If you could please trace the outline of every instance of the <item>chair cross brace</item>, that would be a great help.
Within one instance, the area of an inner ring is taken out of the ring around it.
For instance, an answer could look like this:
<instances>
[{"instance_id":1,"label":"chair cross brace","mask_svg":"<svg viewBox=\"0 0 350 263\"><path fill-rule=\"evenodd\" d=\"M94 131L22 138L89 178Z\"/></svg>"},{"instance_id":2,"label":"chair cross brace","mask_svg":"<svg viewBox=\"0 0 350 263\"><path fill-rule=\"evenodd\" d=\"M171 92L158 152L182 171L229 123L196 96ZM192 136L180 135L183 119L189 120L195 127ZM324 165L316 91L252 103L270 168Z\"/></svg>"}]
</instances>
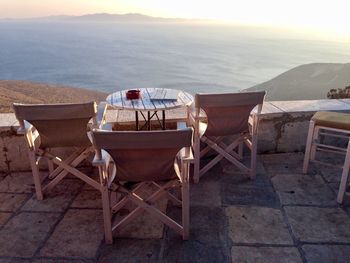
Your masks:
<instances>
[{"instance_id":1,"label":"chair cross brace","mask_svg":"<svg viewBox=\"0 0 350 263\"><path fill-rule=\"evenodd\" d=\"M182 234L183 228L182 226L162 212L156 208L152 205L166 194L170 199L178 204L182 202L173 195L166 190L181 185L178 179L174 179L162 185L153 182L151 183L159 188L147 198L142 198L135 192L140 189L148 183L144 182L140 183L135 189L131 190L126 189L124 186L120 185L114 186L118 191L126 194L128 194L115 204L112 204L112 209L114 213L118 212L122 208L130 201L138 206L112 228L113 231L118 231L131 221L141 214L144 209L165 224L177 231L178 233Z\"/></svg>"},{"instance_id":2,"label":"chair cross brace","mask_svg":"<svg viewBox=\"0 0 350 263\"><path fill-rule=\"evenodd\" d=\"M58 166L52 173L58 173L50 183L46 185L43 189L44 192L50 190L60 182L64 177L70 173L87 183L96 189L101 191L101 185L97 182L74 167L78 166L83 160L85 160L88 156L94 150L90 147L81 151L80 155L78 151L72 154L69 159L64 161L48 152L40 149L38 149L38 154L43 157L47 158L51 161ZM50 172L49 179L52 174ZM74 160L73 158L74 155Z\"/></svg>"},{"instance_id":3,"label":"chair cross brace","mask_svg":"<svg viewBox=\"0 0 350 263\"><path fill-rule=\"evenodd\" d=\"M209 170L222 159L224 158L231 162L233 164L242 171L248 173L250 172L250 169L244 165L239 161L242 158L236 153L232 151L236 148L237 148L242 141L242 138L239 138L233 141L230 145L226 145L226 144L222 142L223 138L217 139L206 136L201 137L201 141L205 142L209 146L203 150L209 151L206 149L209 148L214 150L219 154L207 164L200 170L199 175L200 177L204 174Z\"/></svg>"}]
</instances>

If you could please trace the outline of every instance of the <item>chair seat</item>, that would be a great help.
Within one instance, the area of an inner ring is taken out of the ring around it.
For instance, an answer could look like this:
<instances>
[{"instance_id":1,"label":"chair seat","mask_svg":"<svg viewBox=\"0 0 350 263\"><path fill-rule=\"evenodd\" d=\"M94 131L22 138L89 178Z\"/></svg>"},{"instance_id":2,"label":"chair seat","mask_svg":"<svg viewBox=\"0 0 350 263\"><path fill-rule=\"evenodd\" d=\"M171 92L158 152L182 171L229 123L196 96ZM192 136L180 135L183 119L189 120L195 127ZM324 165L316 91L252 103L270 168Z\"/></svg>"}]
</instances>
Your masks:
<instances>
[{"instance_id":1,"label":"chair seat","mask_svg":"<svg viewBox=\"0 0 350 263\"><path fill-rule=\"evenodd\" d=\"M350 114L334 112L316 112L312 118L316 125L321 126L338 129L346 130L350 130Z\"/></svg>"}]
</instances>

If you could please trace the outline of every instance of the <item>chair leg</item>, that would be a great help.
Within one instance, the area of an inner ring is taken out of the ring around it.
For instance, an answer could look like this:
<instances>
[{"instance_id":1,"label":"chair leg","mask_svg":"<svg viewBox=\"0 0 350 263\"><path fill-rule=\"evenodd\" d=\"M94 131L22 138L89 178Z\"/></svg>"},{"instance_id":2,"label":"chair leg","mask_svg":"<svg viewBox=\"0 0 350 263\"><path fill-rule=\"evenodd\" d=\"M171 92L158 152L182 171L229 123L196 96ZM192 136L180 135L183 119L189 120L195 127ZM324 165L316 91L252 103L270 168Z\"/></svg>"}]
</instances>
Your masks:
<instances>
[{"instance_id":1,"label":"chair leg","mask_svg":"<svg viewBox=\"0 0 350 263\"><path fill-rule=\"evenodd\" d=\"M313 136L311 147L310 154L310 160L313 161L315 160L317 146L315 145L315 141L318 139L319 135L319 127L315 126Z\"/></svg>"},{"instance_id":2,"label":"chair leg","mask_svg":"<svg viewBox=\"0 0 350 263\"><path fill-rule=\"evenodd\" d=\"M306 144L305 154L304 158L303 169L303 174L307 174L308 170L309 163L310 159L311 147L313 143L313 139L315 124L313 121L310 121L308 133Z\"/></svg>"},{"instance_id":3,"label":"chair leg","mask_svg":"<svg viewBox=\"0 0 350 263\"><path fill-rule=\"evenodd\" d=\"M257 135L255 134L253 135L252 136L252 141L251 158L251 162L250 177L251 179L255 179L256 177L256 171L257 153Z\"/></svg>"},{"instance_id":4,"label":"chair leg","mask_svg":"<svg viewBox=\"0 0 350 263\"><path fill-rule=\"evenodd\" d=\"M32 171L36 194L38 200L43 200L43 195L41 182L39 172L39 170L36 159L35 152L31 150L28 150L29 158Z\"/></svg>"},{"instance_id":5,"label":"chair leg","mask_svg":"<svg viewBox=\"0 0 350 263\"><path fill-rule=\"evenodd\" d=\"M193 177L194 183L198 183L199 182L200 164L200 141L198 138L194 144L194 175Z\"/></svg>"},{"instance_id":6,"label":"chair leg","mask_svg":"<svg viewBox=\"0 0 350 263\"><path fill-rule=\"evenodd\" d=\"M189 182L184 182L182 185L181 189L182 191L182 220L183 232L182 236L183 240L188 240L189 236L190 215L189 195Z\"/></svg>"},{"instance_id":7,"label":"chair leg","mask_svg":"<svg viewBox=\"0 0 350 263\"><path fill-rule=\"evenodd\" d=\"M346 154L341 180L340 184L337 198L337 202L340 204L342 204L344 200L344 196L348 185L349 177L350 159L350 141L349 141Z\"/></svg>"},{"instance_id":8,"label":"chair leg","mask_svg":"<svg viewBox=\"0 0 350 263\"><path fill-rule=\"evenodd\" d=\"M54 170L54 166L53 162L49 159L47 159L48 166L49 172L49 174L52 174Z\"/></svg>"},{"instance_id":9,"label":"chair leg","mask_svg":"<svg viewBox=\"0 0 350 263\"><path fill-rule=\"evenodd\" d=\"M104 222L105 236L105 240L106 244L112 244L113 242L112 228L112 224L111 220L112 220L111 214L111 210L109 198L109 194L107 186L104 186L102 189L101 193L102 197L103 213Z\"/></svg>"},{"instance_id":10,"label":"chair leg","mask_svg":"<svg viewBox=\"0 0 350 263\"><path fill-rule=\"evenodd\" d=\"M238 155L240 160L244 159L243 158L243 141L239 143L238 148Z\"/></svg>"}]
</instances>

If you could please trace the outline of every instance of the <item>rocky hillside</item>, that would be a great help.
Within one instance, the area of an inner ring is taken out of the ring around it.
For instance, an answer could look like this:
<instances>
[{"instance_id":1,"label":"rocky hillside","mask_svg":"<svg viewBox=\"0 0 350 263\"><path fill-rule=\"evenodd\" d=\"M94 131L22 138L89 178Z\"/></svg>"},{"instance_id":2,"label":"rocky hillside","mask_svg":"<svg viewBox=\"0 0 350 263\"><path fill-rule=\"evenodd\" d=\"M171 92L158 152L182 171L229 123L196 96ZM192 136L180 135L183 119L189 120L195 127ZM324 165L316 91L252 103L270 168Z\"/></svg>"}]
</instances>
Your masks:
<instances>
[{"instance_id":1,"label":"rocky hillside","mask_svg":"<svg viewBox=\"0 0 350 263\"><path fill-rule=\"evenodd\" d=\"M77 102L98 101L105 100L107 94L100 92L85 89L60 86L37 83L26 81L18 81L0 80L0 112L12 112L12 108L11 106L13 102L24 103L68 103Z\"/></svg>"},{"instance_id":2,"label":"rocky hillside","mask_svg":"<svg viewBox=\"0 0 350 263\"><path fill-rule=\"evenodd\" d=\"M350 63L343 64L337 63L315 63L311 64L307 64L296 67L268 81L248 89L249 91L262 90L267 90L267 100L292 100L315 99L323 99L327 97L327 92L331 89L343 88L350 85Z\"/></svg>"}]
</instances>

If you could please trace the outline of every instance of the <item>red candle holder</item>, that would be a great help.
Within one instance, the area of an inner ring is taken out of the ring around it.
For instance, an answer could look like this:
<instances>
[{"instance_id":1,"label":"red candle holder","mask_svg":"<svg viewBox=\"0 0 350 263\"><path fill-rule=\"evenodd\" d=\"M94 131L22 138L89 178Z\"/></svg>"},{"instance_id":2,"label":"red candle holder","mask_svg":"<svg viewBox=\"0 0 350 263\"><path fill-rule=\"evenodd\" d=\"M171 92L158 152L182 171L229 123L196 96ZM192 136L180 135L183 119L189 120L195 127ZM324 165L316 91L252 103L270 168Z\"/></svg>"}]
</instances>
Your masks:
<instances>
[{"instance_id":1,"label":"red candle holder","mask_svg":"<svg viewBox=\"0 0 350 263\"><path fill-rule=\"evenodd\" d=\"M126 93L126 98L129 100L140 99L141 97L141 95L140 90L134 89L132 90L128 90Z\"/></svg>"}]
</instances>

